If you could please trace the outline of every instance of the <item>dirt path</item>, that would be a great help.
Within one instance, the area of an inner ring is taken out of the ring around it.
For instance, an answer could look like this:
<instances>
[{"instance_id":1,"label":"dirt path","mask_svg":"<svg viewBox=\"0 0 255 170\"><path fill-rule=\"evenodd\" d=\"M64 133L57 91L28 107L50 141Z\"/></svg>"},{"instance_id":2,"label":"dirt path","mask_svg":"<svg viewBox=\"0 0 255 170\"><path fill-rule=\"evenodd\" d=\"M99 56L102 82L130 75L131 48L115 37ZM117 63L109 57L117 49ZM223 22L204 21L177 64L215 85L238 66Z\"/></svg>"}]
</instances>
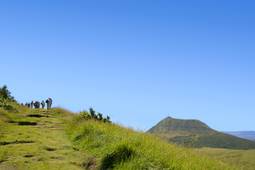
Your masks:
<instances>
[{"instance_id":1,"label":"dirt path","mask_svg":"<svg viewBox=\"0 0 255 170\"><path fill-rule=\"evenodd\" d=\"M42 113L38 114L24 114L15 118L11 121L2 123L0 125L0 170L59 170L77 170L86 169L86 161L90 158L83 153L79 151L74 150L64 131L64 125L60 115L56 114Z\"/></svg>"}]
</instances>

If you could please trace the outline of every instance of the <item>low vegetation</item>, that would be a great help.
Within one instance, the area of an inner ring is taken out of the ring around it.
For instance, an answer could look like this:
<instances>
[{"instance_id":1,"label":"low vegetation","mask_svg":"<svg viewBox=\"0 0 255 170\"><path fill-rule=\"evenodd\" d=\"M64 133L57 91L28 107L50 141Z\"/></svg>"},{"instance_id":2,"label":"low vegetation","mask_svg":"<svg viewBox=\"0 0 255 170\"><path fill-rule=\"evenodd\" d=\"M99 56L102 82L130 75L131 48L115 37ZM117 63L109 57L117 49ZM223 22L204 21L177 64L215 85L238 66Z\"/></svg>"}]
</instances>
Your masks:
<instances>
[{"instance_id":1,"label":"low vegetation","mask_svg":"<svg viewBox=\"0 0 255 170\"><path fill-rule=\"evenodd\" d=\"M206 170L215 169L232 169L227 166L219 162L214 161L202 156L199 156L195 154L189 149L179 147L167 143L158 138L142 133L136 132L130 129L124 128L114 124L95 120L82 120L78 114L69 124L67 131L70 139L76 149L88 153L96 158L93 162L96 164L98 169L154 169L187 169L191 170L208 169Z\"/></svg>"},{"instance_id":2,"label":"low vegetation","mask_svg":"<svg viewBox=\"0 0 255 170\"><path fill-rule=\"evenodd\" d=\"M91 109L87 112L82 112L79 114L74 114L63 109L57 108L49 110L35 109L31 109L22 106L13 100L8 100L7 104L11 106L15 111L9 110L4 107L0 107L0 169L27 170L55 170L59 169L64 170L101 169L103 170L108 169L149 169L190 170L229 170L234 168L226 164L198 153L194 150L180 147L166 142L154 136L122 127L111 122L109 118L104 118L103 114L100 115Z\"/></svg>"},{"instance_id":3,"label":"low vegetation","mask_svg":"<svg viewBox=\"0 0 255 170\"><path fill-rule=\"evenodd\" d=\"M89 111L83 111L79 113L78 119L83 120L92 120L90 119L106 122L111 123L110 118L109 116L103 117L103 114L101 113L96 112L93 108L90 108Z\"/></svg>"},{"instance_id":4,"label":"low vegetation","mask_svg":"<svg viewBox=\"0 0 255 170\"><path fill-rule=\"evenodd\" d=\"M80 115L74 115L62 109L53 109L49 111L38 110L34 110L23 108L25 112L12 113L1 109L0 112L1 117L0 130L0 169L53 169L51 170L60 169L112 169L138 169L142 168L149 169L149 168L156 169L215 169L219 168L224 169L230 169L226 166L219 162L211 160L205 157L200 157L189 150L177 147L163 142L159 139L118 126L111 123L93 119L85 119ZM21 125L15 122L37 122L36 125L26 124L28 125ZM30 116L39 114L44 116Z\"/></svg>"},{"instance_id":5,"label":"low vegetation","mask_svg":"<svg viewBox=\"0 0 255 170\"><path fill-rule=\"evenodd\" d=\"M11 169L14 170L55 170L59 169L68 170L80 170L84 169L82 165L88 160L89 156L84 152L80 152L73 149L72 144L68 139L64 130L64 126L62 116L57 109L49 111L38 110L34 110L21 107L21 110L18 109L21 106L14 106L19 111L14 113L4 110L0 108L0 169L7 170ZM36 115L39 113L46 116L40 117L31 117L32 114Z\"/></svg>"},{"instance_id":6,"label":"low vegetation","mask_svg":"<svg viewBox=\"0 0 255 170\"><path fill-rule=\"evenodd\" d=\"M8 89L6 85L2 86L4 87L0 87L0 98L8 101L15 102L16 102L14 98L11 94L11 93Z\"/></svg>"},{"instance_id":7,"label":"low vegetation","mask_svg":"<svg viewBox=\"0 0 255 170\"><path fill-rule=\"evenodd\" d=\"M241 170L254 170L255 168L255 150L234 150L228 149L210 148L202 148L197 150L198 152L198 154L203 155L210 156L211 158L219 160L234 166Z\"/></svg>"}]
</instances>

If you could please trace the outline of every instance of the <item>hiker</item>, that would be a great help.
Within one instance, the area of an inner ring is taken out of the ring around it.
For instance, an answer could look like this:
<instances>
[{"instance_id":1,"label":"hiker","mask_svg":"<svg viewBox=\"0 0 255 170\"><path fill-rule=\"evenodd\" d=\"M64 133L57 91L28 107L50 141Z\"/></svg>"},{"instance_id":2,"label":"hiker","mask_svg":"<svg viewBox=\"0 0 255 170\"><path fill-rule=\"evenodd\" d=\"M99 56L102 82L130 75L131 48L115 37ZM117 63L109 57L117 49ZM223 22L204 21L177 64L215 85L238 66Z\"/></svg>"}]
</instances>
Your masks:
<instances>
[{"instance_id":1,"label":"hiker","mask_svg":"<svg viewBox=\"0 0 255 170\"><path fill-rule=\"evenodd\" d=\"M43 99L41 103L42 109L44 109L45 105L45 103Z\"/></svg>"},{"instance_id":2,"label":"hiker","mask_svg":"<svg viewBox=\"0 0 255 170\"><path fill-rule=\"evenodd\" d=\"M31 106L32 109L34 105L34 101L32 101L30 106Z\"/></svg>"},{"instance_id":3,"label":"hiker","mask_svg":"<svg viewBox=\"0 0 255 170\"><path fill-rule=\"evenodd\" d=\"M52 104L52 100L53 99L49 98L47 100L46 99L47 109L51 109Z\"/></svg>"},{"instance_id":4,"label":"hiker","mask_svg":"<svg viewBox=\"0 0 255 170\"><path fill-rule=\"evenodd\" d=\"M36 101L34 103L34 108L36 109L40 108L40 102Z\"/></svg>"}]
</instances>

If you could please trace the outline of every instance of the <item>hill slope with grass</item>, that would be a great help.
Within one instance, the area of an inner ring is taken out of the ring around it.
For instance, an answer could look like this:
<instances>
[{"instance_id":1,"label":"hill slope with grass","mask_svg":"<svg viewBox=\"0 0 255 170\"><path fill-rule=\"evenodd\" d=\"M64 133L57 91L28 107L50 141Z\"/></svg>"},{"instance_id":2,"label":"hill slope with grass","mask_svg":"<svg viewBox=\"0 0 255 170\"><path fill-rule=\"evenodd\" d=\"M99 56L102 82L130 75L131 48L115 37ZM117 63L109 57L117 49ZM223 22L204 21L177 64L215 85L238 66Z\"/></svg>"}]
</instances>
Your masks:
<instances>
[{"instance_id":1,"label":"hill slope with grass","mask_svg":"<svg viewBox=\"0 0 255 170\"><path fill-rule=\"evenodd\" d=\"M77 115L61 109L42 110L29 109L13 103L8 107L13 109L7 110L0 107L0 169L7 170L7 169L18 170L54 170L59 169L63 170L100 169L160 169L187 170L234 169L220 162L200 155L189 149L182 148L165 142L158 138L113 124L106 121L91 119L87 112Z\"/></svg>"},{"instance_id":2,"label":"hill slope with grass","mask_svg":"<svg viewBox=\"0 0 255 170\"><path fill-rule=\"evenodd\" d=\"M148 132L156 135L160 137L165 139L170 142L190 147L207 147L218 148L239 149L255 149L255 142L237 137L227 134L219 132L211 128L204 123L198 120L188 120L178 119L167 117L161 121L156 125L149 130Z\"/></svg>"},{"instance_id":3,"label":"hill slope with grass","mask_svg":"<svg viewBox=\"0 0 255 170\"><path fill-rule=\"evenodd\" d=\"M42 169L44 170L48 169L79 170L83 169L83 165L85 164L88 157L86 153L74 150L72 144L68 139L64 129L64 121L58 110L45 111L43 110L32 110L23 108L18 112L10 112L0 109L0 170L38 170ZM61 110L61 115L64 114Z\"/></svg>"},{"instance_id":4,"label":"hill slope with grass","mask_svg":"<svg viewBox=\"0 0 255 170\"><path fill-rule=\"evenodd\" d=\"M198 154L202 155L201 154L211 157L211 158L219 160L232 165L239 168L239 169L246 170L255 170L255 150L238 150L214 148L199 148L198 150L197 148Z\"/></svg>"},{"instance_id":5,"label":"hill slope with grass","mask_svg":"<svg viewBox=\"0 0 255 170\"><path fill-rule=\"evenodd\" d=\"M255 131L234 131L230 132L223 132L234 136L235 136L246 139L250 140L255 141Z\"/></svg>"}]
</instances>

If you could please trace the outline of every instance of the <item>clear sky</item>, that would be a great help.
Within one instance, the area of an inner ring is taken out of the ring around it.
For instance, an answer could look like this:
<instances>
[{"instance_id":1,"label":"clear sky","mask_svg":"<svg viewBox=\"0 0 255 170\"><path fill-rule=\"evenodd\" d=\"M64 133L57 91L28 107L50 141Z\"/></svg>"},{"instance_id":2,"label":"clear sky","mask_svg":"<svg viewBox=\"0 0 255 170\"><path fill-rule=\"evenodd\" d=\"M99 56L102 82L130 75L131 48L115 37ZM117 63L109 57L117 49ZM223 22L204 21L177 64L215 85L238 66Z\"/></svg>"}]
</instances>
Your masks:
<instances>
[{"instance_id":1,"label":"clear sky","mask_svg":"<svg viewBox=\"0 0 255 170\"><path fill-rule=\"evenodd\" d=\"M179 118L188 118L200 119L216 130L255 130L255 10L255 5L254 1L232 0L189 0L185 1L181 0L106 0L79 0L25 0L21 1L5 0L0 2L0 85L6 84L18 101L23 102L34 100L41 100L51 96L55 106L60 106L75 111L86 109L92 106L98 111L111 116L112 120L126 126L142 130L146 130L160 120L168 116Z\"/></svg>"}]
</instances>

